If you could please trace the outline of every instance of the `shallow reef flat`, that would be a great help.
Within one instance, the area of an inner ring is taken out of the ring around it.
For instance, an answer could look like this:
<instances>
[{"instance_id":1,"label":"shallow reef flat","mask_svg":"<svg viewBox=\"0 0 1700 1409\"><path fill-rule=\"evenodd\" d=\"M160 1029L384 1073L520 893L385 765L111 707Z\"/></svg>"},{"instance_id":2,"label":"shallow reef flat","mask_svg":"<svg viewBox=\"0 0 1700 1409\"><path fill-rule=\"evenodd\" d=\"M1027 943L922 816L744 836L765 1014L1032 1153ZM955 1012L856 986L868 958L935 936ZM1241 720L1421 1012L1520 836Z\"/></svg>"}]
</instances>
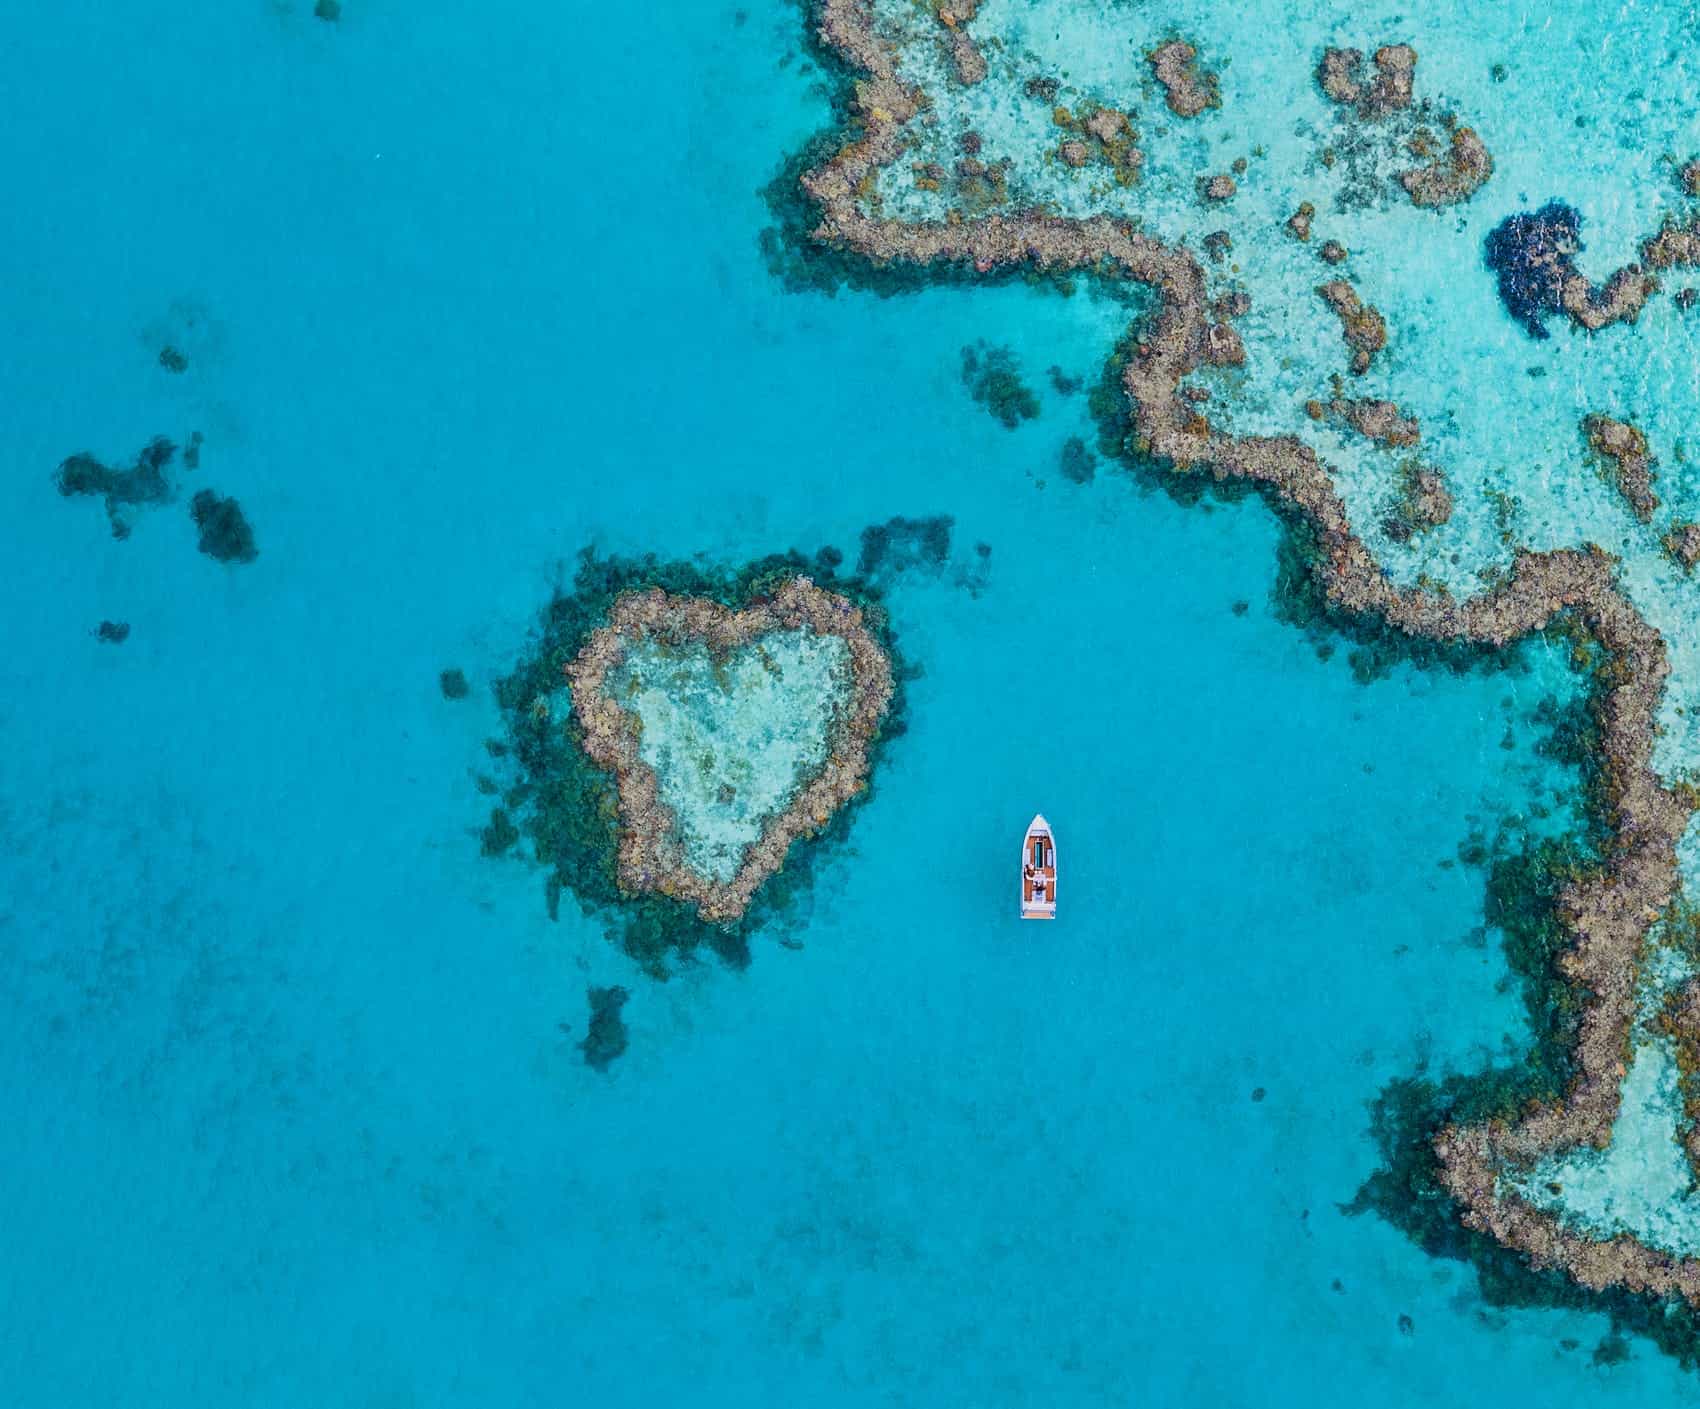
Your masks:
<instances>
[{"instance_id":1,"label":"shallow reef flat","mask_svg":"<svg viewBox=\"0 0 1700 1409\"><path fill-rule=\"evenodd\" d=\"M1607 40L1588 8L1566 3L1554 19L1590 40L1560 63L1506 14L1434 31L1388 7L1321 6L1273 27L1258 7L1207 4L1188 11L1182 33L1146 9L1039 0L917 5L895 0L820 0L810 20L820 52L840 75L840 126L812 151L795 192L797 258L860 286L1088 279L1152 294L1105 373L1122 406L1109 420L1110 448L1143 475L1267 499L1289 529L1288 588L1385 650L1427 660L1488 659L1536 632L1566 644L1589 695L1587 835L1499 902L1511 957L1530 994L1536 1049L1519 1069L1431 1090L1382 1125L1390 1166L1365 1194L1428 1245L1473 1257L1503 1299L1554 1302L1591 1294L1684 1359L1700 1358L1700 1217L1689 1191L1700 1162L1700 994L1690 901L1700 874L1692 830L1700 745L1700 647L1689 575L1700 502L1685 442L1700 353L1700 215L1685 7L1656 5Z\"/></svg>"}]
</instances>

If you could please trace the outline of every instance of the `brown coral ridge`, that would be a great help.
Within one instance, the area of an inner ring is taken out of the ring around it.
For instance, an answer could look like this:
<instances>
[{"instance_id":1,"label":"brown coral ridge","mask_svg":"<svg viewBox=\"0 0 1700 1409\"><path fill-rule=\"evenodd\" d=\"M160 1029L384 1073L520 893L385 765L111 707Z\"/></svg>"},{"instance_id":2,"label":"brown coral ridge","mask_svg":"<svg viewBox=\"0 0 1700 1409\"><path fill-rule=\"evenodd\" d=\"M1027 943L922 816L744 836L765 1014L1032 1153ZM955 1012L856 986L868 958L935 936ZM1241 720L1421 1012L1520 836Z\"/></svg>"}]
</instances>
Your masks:
<instances>
[{"instance_id":1,"label":"brown coral ridge","mask_svg":"<svg viewBox=\"0 0 1700 1409\"><path fill-rule=\"evenodd\" d=\"M626 594L615 601L606 625L596 630L565 670L587 757L616 778L619 803L618 881L628 895L656 891L694 905L703 921L725 925L741 917L761 885L781 868L791 843L824 827L836 810L866 788L869 745L877 734L893 695L891 664L852 603L798 575L766 598L735 611L707 598L672 596L659 588ZM634 643L651 638L674 644L700 640L713 653L728 652L768 635L802 630L842 637L849 650L853 696L833 719L828 760L785 811L769 819L732 880L723 884L698 875L685 864L672 812L660 799L658 778L640 756L638 719L605 694L605 681Z\"/></svg>"},{"instance_id":2,"label":"brown coral ridge","mask_svg":"<svg viewBox=\"0 0 1700 1409\"><path fill-rule=\"evenodd\" d=\"M1415 205L1426 208L1439 208L1467 200L1492 174L1493 162L1485 145L1475 131L1468 127L1458 127L1452 130L1448 153L1437 161L1399 173L1398 180Z\"/></svg>"},{"instance_id":3,"label":"brown coral ridge","mask_svg":"<svg viewBox=\"0 0 1700 1409\"><path fill-rule=\"evenodd\" d=\"M1613 560L1596 547L1520 554L1496 590L1462 603L1439 591L1397 588L1352 528L1327 466L1295 436L1233 438L1214 429L1179 392L1182 380L1204 360L1208 317L1204 274L1193 258L1107 218L1065 220L1040 214L906 225L870 219L856 210L855 191L868 172L899 155L898 127L918 110L919 96L896 81L892 59L874 35L869 0L821 0L821 39L866 73L853 102L862 133L802 180L822 213L813 237L885 265L971 265L982 274L1017 264L1118 273L1154 288L1161 305L1128 356L1121 375L1141 449L1168 461L1173 470L1255 485L1308 530L1317 550L1312 571L1328 603L1414 639L1498 646L1565 622L1597 643L1606 656L1592 704L1599 740L1599 797L1606 834L1603 871L1567 886L1557 915L1571 942L1558 961L1581 1006L1572 1081L1562 1098L1495 1120L1447 1126L1434 1139L1443 1179L1465 1222L1543 1265L1561 1265L1582 1285L1681 1294L1700 1305L1700 1261L1673 1257L1626 1237L1592 1241L1498 1186L1499 1168L1578 1143L1605 1145L1618 1105L1634 1014L1635 977L1648 927L1671 901L1677 886L1676 845L1691 808L1660 781L1651 764L1656 710L1669 672L1664 641L1616 585ZM1323 295L1360 329L1367 366L1368 312L1347 283Z\"/></svg>"},{"instance_id":4,"label":"brown coral ridge","mask_svg":"<svg viewBox=\"0 0 1700 1409\"><path fill-rule=\"evenodd\" d=\"M1659 233L1645 242L1642 247L1643 262L1651 269L1664 270L1680 266L1700 265L1700 216L1683 225L1667 221Z\"/></svg>"},{"instance_id":5,"label":"brown coral ridge","mask_svg":"<svg viewBox=\"0 0 1700 1409\"><path fill-rule=\"evenodd\" d=\"M1673 524L1669 532L1664 535L1662 542L1667 552L1686 572L1691 572L1700 558L1700 524L1685 521Z\"/></svg>"},{"instance_id":6,"label":"brown coral ridge","mask_svg":"<svg viewBox=\"0 0 1700 1409\"><path fill-rule=\"evenodd\" d=\"M1574 322L1591 333L1618 322L1634 323L1649 296L1659 288L1657 280L1632 264L1615 272L1602 288L1594 288L1582 274L1574 273L1564 280L1560 296L1561 306Z\"/></svg>"},{"instance_id":7,"label":"brown coral ridge","mask_svg":"<svg viewBox=\"0 0 1700 1409\"><path fill-rule=\"evenodd\" d=\"M1367 372L1376 353L1385 348L1387 337L1386 323L1379 311L1362 302L1350 281L1336 279L1319 286L1316 292L1336 313L1341 323L1343 336L1352 353L1349 370L1358 375Z\"/></svg>"},{"instance_id":8,"label":"brown coral ridge","mask_svg":"<svg viewBox=\"0 0 1700 1409\"><path fill-rule=\"evenodd\" d=\"M940 24L945 30L948 50L957 79L963 86L972 86L984 80L988 72L988 66L982 51L963 27L973 19L978 9L978 0L935 0L935 13Z\"/></svg>"},{"instance_id":9,"label":"brown coral ridge","mask_svg":"<svg viewBox=\"0 0 1700 1409\"><path fill-rule=\"evenodd\" d=\"M1394 402L1372 398L1352 399L1344 397L1338 393L1328 402L1311 401L1306 403L1306 412L1314 419L1320 419L1326 415L1343 422L1361 435L1393 447L1404 447L1416 444L1420 438L1420 424L1414 416L1406 415Z\"/></svg>"},{"instance_id":10,"label":"brown coral ridge","mask_svg":"<svg viewBox=\"0 0 1700 1409\"><path fill-rule=\"evenodd\" d=\"M1219 84L1215 72L1199 70L1194 46L1176 38L1147 53L1147 60L1158 83L1163 87L1168 107L1179 117L1194 118L1210 108L1220 107Z\"/></svg>"},{"instance_id":11,"label":"brown coral ridge","mask_svg":"<svg viewBox=\"0 0 1700 1409\"><path fill-rule=\"evenodd\" d=\"M1638 520L1644 524L1650 523L1661 502L1653 488L1654 464L1645 435L1633 425L1604 415L1594 414L1583 418L1582 430L1590 447L1609 465L1611 479Z\"/></svg>"},{"instance_id":12,"label":"brown coral ridge","mask_svg":"<svg viewBox=\"0 0 1700 1409\"><path fill-rule=\"evenodd\" d=\"M1318 81L1325 95L1333 102L1354 107L1362 117L1374 120L1411 106L1414 71L1418 56L1414 48L1404 43L1379 47L1373 58L1376 75L1372 81L1364 83L1362 72L1364 57L1360 50L1349 48L1328 48L1318 67Z\"/></svg>"}]
</instances>

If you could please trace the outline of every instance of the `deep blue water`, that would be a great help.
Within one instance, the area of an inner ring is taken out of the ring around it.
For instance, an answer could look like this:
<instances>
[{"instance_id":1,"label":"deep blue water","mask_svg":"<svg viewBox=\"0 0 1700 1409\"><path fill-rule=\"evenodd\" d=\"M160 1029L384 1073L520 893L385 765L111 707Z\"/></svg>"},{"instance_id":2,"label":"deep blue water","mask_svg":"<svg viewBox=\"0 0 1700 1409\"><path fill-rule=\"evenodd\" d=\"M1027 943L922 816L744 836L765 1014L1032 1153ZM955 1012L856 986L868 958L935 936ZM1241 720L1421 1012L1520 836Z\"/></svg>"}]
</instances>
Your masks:
<instances>
[{"instance_id":1,"label":"deep blue water","mask_svg":"<svg viewBox=\"0 0 1700 1409\"><path fill-rule=\"evenodd\" d=\"M350 2L335 26L294 2L165 8L71 0L11 16L0 137L6 172L2 553L10 566L0 673L0 1092L0 1402L30 1405L1416 1404L1534 1382L1548 1404L1641 1402L1689 1384L1651 1349L1609 1370L1588 1363L1603 1317L1485 1309L1468 1266L1430 1259L1384 1222L1339 1212L1377 1162L1364 1104L1398 1075L1479 1067L1522 1026L1495 944L1480 945L1483 873L1452 862L1461 839L1552 787L1525 724L1545 678L1398 672L1367 687L1274 616L1276 524L1258 504L1184 508L1105 465L1089 487L1054 472L1062 438L1086 429L1082 403L1044 390L1041 418L1010 434L962 393L958 349L981 338L1093 375L1123 315L1018 289L879 297L787 293L761 259L762 187L830 113L796 53L800 12L783 1L667 10ZM549 589L582 546L729 561L855 539L871 521L948 512L961 561L992 545L984 591L912 576L893 587L895 630L925 672L846 847L825 858L807 908L736 973L710 960L655 984L568 907L551 923L537 872L478 854L491 679L510 668ZM76 450L126 464L151 436L206 436L180 486L237 495L256 530L259 561L229 568L198 554L184 502L138 511L130 539L115 542L95 501L61 499L52 471ZM1037 806L1057 824L1068 877L1066 921L1035 935L1009 916L1014 842ZM603 1074L580 1060L588 983L626 984L631 1050ZM440 697L444 666L473 679L469 701ZM103 618L132 624L121 647L94 639ZM157 365L164 341L189 357L181 376Z\"/></svg>"}]
</instances>

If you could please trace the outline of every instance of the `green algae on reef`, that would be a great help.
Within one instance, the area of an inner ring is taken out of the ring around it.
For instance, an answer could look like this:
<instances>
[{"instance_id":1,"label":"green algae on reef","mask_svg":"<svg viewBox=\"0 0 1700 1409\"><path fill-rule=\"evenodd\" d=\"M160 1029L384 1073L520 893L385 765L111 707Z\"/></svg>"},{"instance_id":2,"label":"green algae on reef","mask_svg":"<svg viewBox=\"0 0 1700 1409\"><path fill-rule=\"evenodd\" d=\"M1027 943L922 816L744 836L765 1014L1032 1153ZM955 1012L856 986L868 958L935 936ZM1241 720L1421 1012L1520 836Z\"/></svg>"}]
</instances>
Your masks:
<instances>
[{"instance_id":1,"label":"green algae on reef","mask_svg":"<svg viewBox=\"0 0 1700 1409\"><path fill-rule=\"evenodd\" d=\"M842 555L828 548L811 559L793 551L724 570L652 558L623 559L582 552L571 588L558 591L541 614L537 636L514 670L495 684L506 729L501 755L511 761L513 776L503 795L525 843L518 850L544 868L548 910L555 915L563 895L571 895L584 914L600 919L615 942L654 977L665 977L676 963L705 947L736 967L749 962L748 936L796 914L805 902L813 865L823 848L846 836L855 808L840 806L817 832L792 842L782 868L762 882L747 910L720 923L705 919L687 899L650 890L635 891L622 884L620 797L615 775L594 763L564 675L627 594L658 589L671 597L704 599L736 613L764 600L804 573L818 586L854 603L866 628L893 666L893 696L877 733L868 743L871 776L883 746L903 731L903 674L880 591L864 578L838 576Z\"/></svg>"}]
</instances>

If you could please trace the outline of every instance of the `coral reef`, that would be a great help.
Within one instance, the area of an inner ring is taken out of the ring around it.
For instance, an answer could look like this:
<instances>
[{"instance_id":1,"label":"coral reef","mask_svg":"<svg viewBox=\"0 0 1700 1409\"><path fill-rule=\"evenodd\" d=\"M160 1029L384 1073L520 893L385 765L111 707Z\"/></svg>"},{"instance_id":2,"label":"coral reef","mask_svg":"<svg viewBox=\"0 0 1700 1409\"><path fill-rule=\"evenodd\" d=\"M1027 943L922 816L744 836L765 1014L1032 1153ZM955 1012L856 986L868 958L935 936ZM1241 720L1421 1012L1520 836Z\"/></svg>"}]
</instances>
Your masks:
<instances>
[{"instance_id":1,"label":"coral reef","mask_svg":"<svg viewBox=\"0 0 1700 1409\"><path fill-rule=\"evenodd\" d=\"M726 922L740 918L763 882L779 870L793 841L826 825L834 812L866 787L869 745L878 733L892 694L891 663L862 623L861 611L851 602L799 575L738 611L706 598L673 596L659 588L623 595L565 670L586 757L616 778L621 826L618 861L619 886L630 894L654 891L691 903L706 922ZM851 695L834 714L828 759L785 810L767 820L730 880L702 875L685 861L674 814L662 800L658 775L638 752L639 721L606 690L609 676L637 642L703 643L716 658L774 634L805 632L842 639L848 651Z\"/></svg>"},{"instance_id":2,"label":"coral reef","mask_svg":"<svg viewBox=\"0 0 1700 1409\"><path fill-rule=\"evenodd\" d=\"M1318 81L1326 96L1333 102L1354 107L1361 117L1377 120L1396 110L1408 108L1412 101L1413 77L1418 55L1410 45L1398 44L1379 47L1374 56L1375 78L1364 83L1362 72L1364 57L1359 49L1331 48L1325 51L1318 69Z\"/></svg>"},{"instance_id":3,"label":"coral reef","mask_svg":"<svg viewBox=\"0 0 1700 1409\"><path fill-rule=\"evenodd\" d=\"M1610 479L1640 522L1650 524L1660 502L1653 488L1654 463L1643 432L1630 424L1604 415L1594 414L1583 418L1582 430L1588 444L1607 465Z\"/></svg>"},{"instance_id":4,"label":"coral reef","mask_svg":"<svg viewBox=\"0 0 1700 1409\"><path fill-rule=\"evenodd\" d=\"M1365 80L1363 54L1354 48L1325 49L1316 77L1325 96L1348 112L1356 121L1377 132L1377 141L1354 138L1349 145L1364 169L1361 184L1372 188L1379 178L1379 165L1394 151L1402 149L1416 156L1434 158L1425 164L1392 173L1394 179L1417 207L1438 208L1467 200L1493 174L1492 158L1478 134L1448 114L1436 116L1428 105L1414 109L1412 99L1417 53L1409 44L1393 44L1377 49L1373 58L1375 77ZM1431 120L1449 132L1448 150L1436 155Z\"/></svg>"},{"instance_id":5,"label":"coral reef","mask_svg":"<svg viewBox=\"0 0 1700 1409\"><path fill-rule=\"evenodd\" d=\"M586 1065L600 1072L604 1071L628 1049L628 1034L622 1011L631 994L624 987L613 985L604 987L591 986L586 990L590 1016L587 1034L578 1045Z\"/></svg>"},{"instance_id":6,"label":"coral reef","mask_svg":"<svg viewBox=\"0 0 1700 1409\"><path fill-rule=\"evenodd\" d=\"M810 559L797 552L762 559L734 570L647 559L610 559L583 552L571 586L557 591L541 614L537 638L508 675L497 681L496 696L505 724L505 738L488 743L491 754L513 777L501 790L503 810L520 835L512 850L543 867L549 914L557 914L562 896L572 896L585 914L597 917L621 948L656 978L666 978L675 959L708 947L733 966L748 963L747 934L792 912L807 892L817 846L795 842L781 871L766 881L739 919L707 922L687 898L624 886L621 800L614 775L590 758L574 701L565 687L565 671L580 659L596 634L607 629L618 602L658 591L669 598L714 603L732 615L765 603L802 575L812 579L821 593L852 603L861 627L891 664L892 696L876 736L866 743L870 774L880 746L903 731L903 668L877 589L864 579L836 576L843 555L828 547ZM815 839L843 837L855 808L840 807Z\"/></svg>"},{"instance_id":7,"label":"coral reef","mask_svg":"<svg viewBox=\"0 0 1700 1409\"><path fill-rule=\"evenodd\" d=\"M104 643L121 644L127 640L132 629L128 622L115 622L104 619L99 625L96 633L98 640Z\"/></svg>"},{"instance_id":8,"label":"coral reef","mask_svg":"<svg viewBox=\"0 0 1700 1409\"><path fill-rule=\"evenodd\" d=\"M199 531L198 546L201 552L222 562L244 564L253 562L259 556L252 530L235 497L222 497L208 488L195 493L190 505L191 515Z\"/></svg>"},{"instance_id":9,"label":"coral reef","mask_svg":"<svg viewBox=\"0 0 1700 1409\"><path fill-rule=\"evenodd\" d=\"M1617 585L1614 561L1595 546L1518 553L1494 588L1463 602L1438 589L1397 587L1353 528L1327 465L1296 436L1231 436L1212 426L1180 392L1183 379L1210 358L1211 317L1203 271L1186 251L1148 238L1127 222L1101 217L1068 220L1039 212L914 223L875 219L858 208L862 180L901 154L901 128L924 108L925 96L904 85L874 29L867 0L823 0L819 12L821 40L864 75L853 92L848 140L800 179L819 210L813 238L884 267L973 270L982 277L1030 263L1042 270L1110 271L1153 289L1160 303L1115 364L1129 409L1131 449L1174 474L1260 490L1289 523L1294 561L1326 609L1376 624L1393 639L1496 651L1536 632L1569 632L1595 666L1592 718L1597 735L1592 799L1601 832L1599 865L1555 877L1545 928L1559 998L1546 1009L1556 1034L1540 1050L1563 1052L1538 1088L1515 1082L1500 1098L1455 1105L1420 1134L1434 1197L1462 1226L1522 1255L1537 1270L1560 1266L1581 1286L1683 1295L1700 1306L1700 1267L1627 1238L1591 1239L1498 1186L1498 1170L1576 1145L1603 1145L1609 1137L1634 1018L1637 961L1649 927L1671 901L1677 884L1676 846L1694 803L1663 783L1651 764L1657 706L1669 671L1664 641ZM1575 227L1549 210L1489 244L1508 309L1540 336L1539 312L1560 308L1585 327L1589 317L1630 318L1628 282L1598 298L1582 279L1585 302L1570 294ZM1385 324L1343 280L1318 290L1340 317L1359 372L1386 340ZM1183 45L1166 56L1170 77L1192 51ZM1440 485L1418 486L1438 513Z\"/></svg>"},{"instance_id":10,"label":"coral reef","mask_svg":"<svg viewBox=\"0 0 1700 1409\"><path fill-rule=\"evenodd\" d=\"M91 495L103 497L113 537L126 538L132 529L128 510L136 506L163 503L171 499L173 491L165 472L176 453L176 446L164 436L153 439L138 455L134 464L127 470L114 470L86 452L71 456L62 462L56 473L56 481L60 494L66 497Z\"/></svg>"},{"instance_id":11,"label":"coral reef","mask_svg":"<svg viewBox=\"0 0 1700 1409\"><path fill-rule=\"evenodd\" d=\"M989 347L983 343L976 346L964 346L961 355L961 378L975 402L983 406L1004 428L1013 430L1024 421L1036 418L1039 413L1039 401L1021 377L1013 352L1009 348Z\"/></svg>"},{"instance_id":12,"label":"coral reef","mask_svg":"<svg viewBox=\"0 0 1700 1409\"><path fill-rule=\"evenodd\" d=\"M1081 437L1075 436L1067 439L1062 446L1059 457L1059 469L1065 479L1074 484L1087 484L1094 479L1096 468L1096 458Z\"/></svg>"},{"instance_id":13,"label":"coral reef","mask_svg":"<svg viewBox=\"0 0 1700 1409\"><path fill-rule=\"evenodd\" d=\"M1445 156L1428 164L1399 173L1398 180L1416 206L1430 208L1441 207L1467 200L1492 175L1493 163L1486 147L1474 130L1468 127L1457 127L1451 132L1448 151Z\"/></svg>"},{"instance_id":14,"label":"coral reef","mask_svg":"<svg viewBox=\"0 0 1700 1409\"><path fill-rule=\"evenodd\" d=\"M1304 201L1286 222L1286 228L1298 240L1308 242L1311 237L1313 220L1316 214L1315 206L1310 201Z\"/></svg>"},{"instance_id":15,"label":"coral reef","mask_svg":"<svg viewBox=\"0 0 1700 1409\"><path fill-rule=\"evenodd\" d=\"M1079 169L1095 161L1110 168L1119 184L1128 187L1139 180L1145 156L1138 145L1139 135L1128 113L1110 107L1088 106L1076 111L1052 105L1052 124L1070 135L1058 148L1057 155L1069 167Z\"/></svg>"},{"instance_id":16,"label":"coral reef","mask_svg":"<svg viewBox=\"0 0 1700 1409\"><path fill-rule=\"evenodd\" d=\"M1362 302L1350 281L1334 280L1317 287L1316 292L1335 312L1341 323L1343 337L1351 350L1350 371L1360 375L1368 371L1375 354L1385 347L1387 336L1386 322L1375 308Z\"/></svg>"},{"instance_id":17,"label":"coral reef","mask_svg":"<svg viewBox=\"0 0 1700 1409\"><path fill-rule=\"evenodd\" d=\"M1700 524L1692 522L1674 523L1662 540L1663 545L1672 558L1686 571L1692 571L1696 562L1700 562Z\"/></svg>"},{"instance_id":18,"label":"coral reef","mask_svg":"<svg viewBox=\"0 0 1700 1409\"><path fill-rule=\"evenodd\" d=\"M865 577L893 574L919 567L937 571L949 558L954 520L949 516L941 515L925 519L894 518L882 524L866 526L861 534L857 572Z\"/></svg>"},{"instance_id":19,"label":"coral reef","mask_svg":"<svg viewBox=\"0 0 1700 1409\"><path fill-rule=\"evenodd\" d=\"M1220 106L1219 85L1215 73L1198 69L1195 48L1184 40L1174 39L1147 53L1147 60L1158 83L1163 87L1168 108L1182 118L1197 117L1208 109Z\"/></svg>"},{"instance_id":20,"label":"coral reef","mask_svg":"<svg viewBox=\"0 0 1700 1409\"><path fill-rule=\"evenodd\" d=\"M443 699L457 701L467 698L470 693L470 687L464 672L457 668L448 668L439 673L439 686Z\"/></svg>"},{"instance_id":21,"label":"coral reef","mask_svg":"<svg viewBox=\"0 0 1700 1409\"><path fill-rule=\"evenodd\" d=\"M1533 338L1546 339L1545 314L1561 311L1590 332L1620 321L1633 322L1658 283L1633 264L1615 272L1603 288L1596 289L1574 266L1574 256L1582 249L1579 212L1562 202L1552 201L1533 212L1515 214L1500 223L1486 238L1485 263L1497 275L1500 300L1514 319L1522 323ZM1660 260L1674 260L1680 241L1661 246L1662 235L1644 246L1643 256L1651 267L1669 267Z\"/></svg>"},{"instance_id":22,"label":"coral reef","mask_svg":"<svg viewBox=\"0 0 1700 1409\"><path fill-rule=\"evenodd\" d=\"M1455 506L1444 476L1440 472L1410 461L1401 470L1398 481L1399 493L1392 511L1383 524L1383 529L1394 541L1405 541L1421 531L1447 523Z\"/></svg>"}]
</instances>

